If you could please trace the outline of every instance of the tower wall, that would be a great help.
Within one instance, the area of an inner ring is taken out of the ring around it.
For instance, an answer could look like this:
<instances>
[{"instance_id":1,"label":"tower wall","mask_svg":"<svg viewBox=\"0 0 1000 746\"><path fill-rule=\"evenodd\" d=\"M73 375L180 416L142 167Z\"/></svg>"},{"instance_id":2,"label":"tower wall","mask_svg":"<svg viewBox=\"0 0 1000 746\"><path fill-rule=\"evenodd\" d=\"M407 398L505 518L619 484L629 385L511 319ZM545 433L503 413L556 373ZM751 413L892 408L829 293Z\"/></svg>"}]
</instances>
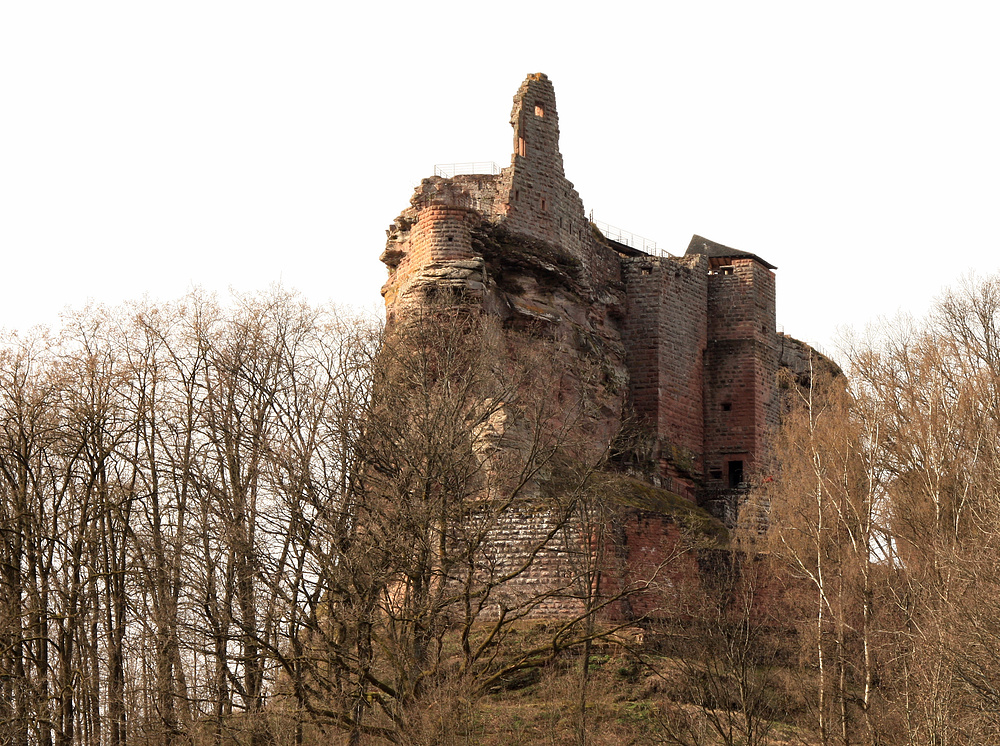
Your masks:
<instances>
[{"instance_id":1,"label":"tower wall","mask_svg":"<svg viewBox=\"0 0 1000 746\"><path fill-rule=\"evenodd\" d=\"M483 222L481 213L474 208L475 200L461 184L445 179L424 179L411 200L411 207L398 217L387 232L388 240L381 258L389 270L389 277L381 290L389 317L427 299L428 294L444 288L462 294L470 293L481 295L483 290L482 259L472 247L472 231Z\"/></svg>"},{"instance_id":2,"label":"tower wall","mask_svg":"<svg viewBox=\"0 0 1000 746\"><path fill-rule=\"evenodd\" d=\"M708 263L704 256L695 255L681 258L634 257L623 260L626 283L627 310L624 337L628 353L633 407L637 415L655 430L660 476L667 479L666 487L693 500L703 471L704 433L704 353L707 339Z\"/></svg>"},{"instance_id":3,"label":"tower wall","mask_svg":"<svg viewBox=\"0 0 1000 746\"><path fill-rule=\"evenodd\" d=\"M708 342L705 355L705 449L706 485L711 489L726 489L745 481L756 462L764 455L767 437L776 423L777 413L776 387L777 357L775 321L775 285L773 272L753 258L735 257L711 260L713 266L708 277Z\"/></svg>"}]
</instances>

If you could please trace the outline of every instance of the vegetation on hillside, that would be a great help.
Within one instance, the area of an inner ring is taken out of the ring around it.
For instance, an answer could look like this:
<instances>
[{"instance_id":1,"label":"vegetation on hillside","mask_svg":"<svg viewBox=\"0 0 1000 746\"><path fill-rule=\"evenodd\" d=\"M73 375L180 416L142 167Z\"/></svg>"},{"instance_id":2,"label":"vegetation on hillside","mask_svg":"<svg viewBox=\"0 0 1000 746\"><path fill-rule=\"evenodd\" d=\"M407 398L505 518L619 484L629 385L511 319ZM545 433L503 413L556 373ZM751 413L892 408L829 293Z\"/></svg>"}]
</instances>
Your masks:
<instances>
[{"instance_id":1,"label":"vegetation on hillside","mask_svg":"<svg viewBox=\"0 0 1000 746\"><path fill-rule=\"evenodd\" d=\"M476 314L456 313L390 330L280 292L238 299L230 308L196 295L175 304L86 309L55 333L7 334L0 356L0 741L30 744L532 744L976 744L1000 742L1000 627L995 614L1000 595L1000 278L988 278L945 294L927 319L890 324L847 347L847 379L815 375L784 389L791 398L765 482L754 486L742 511L746 524L729 530L671 494L613 470L607 455L623 441L596 442L586 427L589 402L549 367L536 344L512 350L507 334ZM669 550L641 576L609 580L623 519L637 510L674 525ZM636 611L655 589L662 601L655 614Z\"/></svg>"}]
</instances>

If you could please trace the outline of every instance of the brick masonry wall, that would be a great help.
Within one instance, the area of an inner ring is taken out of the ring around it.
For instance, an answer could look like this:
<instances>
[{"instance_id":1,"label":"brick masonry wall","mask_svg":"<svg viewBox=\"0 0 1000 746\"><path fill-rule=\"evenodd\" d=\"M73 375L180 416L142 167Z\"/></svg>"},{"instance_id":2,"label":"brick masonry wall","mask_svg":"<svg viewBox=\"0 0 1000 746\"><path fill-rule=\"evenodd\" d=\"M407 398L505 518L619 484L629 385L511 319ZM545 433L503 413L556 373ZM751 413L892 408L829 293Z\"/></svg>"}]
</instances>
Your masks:
<instances>
[{"instance_id":1,"label":"brick masonry wall","mask_svg":"<svg viewBox=\"0 0 1000 746\"><path fill-rule=\"evenodd\" d=\"M599 591L604 600L619 597L611 606L610 615L613 619L628 621L640 619L660 619L683 614L691 595L698 593L701 583L696 552L684 546L677 524L667 516L643 511L633 511L620 517L619 530L609 537L604 547L605 560Z\"/></svg>"},{"instance_id":2,"label":"brick masonry wall","mask_svg":"<svg viewBox=\"0 0 1000 746\"><path fill-rule=\"evenodd\" d=\"M523 572L493 591L483 614L484 618L496 618L502 605L509 610L533 607L531 616L561 619L577 618L583 610L588 577L593 578L591 590L597 603L609 603L606 615L616 621L669 618L685 613L693 597L699 593L702 581L699 565L699 551L686 542L676 522L668 516L641 510L629 510L616 515L600 534L604 542L599 541L596 526L588 536L576 518L559 529L559 519L549 510L535 510L527 503L510 508L498 521L487 550L496 575L522 567L532 553L537 553L529 571ZM595 568L600 565L600 574L588 576Z\"/></svg>"},{"instance_id":3,"label":"brick masonry wall","mask_svg":"<svg viewBox=\"0 0 1000 746\"><path fill-rule=\"evenodd\" d=\"M695 552L683 551L680 532L676 524L665 516L637 511L625 517L622 528L623 543L616 547L618 563L610 564L602 585L602 593L608 597L628 591L614 607L615 614L623 620L644 619L660 619L683 613L686 595L697 592L701 585Z\"/></svg>"},{"instance_id":4,"label":"brick masonry wall","mask_svg":"<svg viewBox=\"0 0 1000 746\"><path fill-rule=\"evenodd\" d=\"M670 481L665 486L692 499L703 470L704 434L704 353L707 337L707 261L702 255L679 258L638 257L623 259L627 304L625 336L631 379L630 391L635 412L654 428L658 441L661 475Z\"/></svg>"},{"instance_id":5,"label":"brick masonry wall","mask_svg":"<svg viewBox=\"0 0 1000 746\"><path fill-rule=\"evenodd\" d=\"M498 200L500 175L488 174L470 174L454 176L451 180L467 197L467 205L490 220L496 221L500 216L501 205Z\"/></svg>"},{"instance_id":6,"label":"brick masonry wall","mask_svg":"<svg viewBox=\"0 0 1000 746\"><path fill-rule=\"evenodd\" d=\"M482 222L482 215L472 207L474 203L468 191L452 180L436 177L423 180L411 200L411 207L398 216L388 230L386 247L380 258L387 265L389 276L382 289L389 319L395 313L423 302L429 290L447 288L456 291L482 292L482 259L472 250L471 231Z\"/></svg>"},{"instance_id":7,"label":"brick masonry wall","mask_svg":"<svg viewBox=\"0 0 1000 746\"><path fill-rule=\"evenodd\" d=\"M655 430L659 419L660 387L659 351L661 344L659 323L663 285L663 272L660 259L651 257L625 259L623 272L626 285L626 316L624 334L630 378L630 393L634 412Z\"/></svg>"},{"instance_id":8,"label":"brick masonry wall","mask_svg":"<svg viewBox=\"0 0 1000 746\"><path fill-rule=\"evenodd\" d=\"M496 576L518 573L492 593L493 603L483 612L486 617L498 616L501 604L508 609L533 609L532 615L553 618L574 618L584 609L583 597L586 591L582 581L587 543L576 520L566 523L552 511L526 501L511 507L498 519L490 541L485 551ZM530 569L519 572L530 561Z\"/></svg>"},{"instance_id":9,"label":"brick masonry wall","mask_svg":"<svg viewBox=\"0 0 1000 746\"><path fill-rule=\"evenodd\" d=\"M777 354L775 322L775 286L773 273L755 260L748 258L732 258L730 274L719 272L708 276L708 341L705 360L705 454L707 487L717 489L729 486L730 462L742 461L744 478L749 477L755 462L764 455L768 436L776 424L778 410L776 392Z\"/></svg>"},{"instance_id":10,"label":"brick masonry wall","mask_svg":"<svg viewBox=\"0 0 1000 746\"><path fill-rule=\"evenodd\" d=\"M662 383L658 425L661 455L661 468L666 475L698 480L703 473L704 431L703 409L704 387L704 353L707 337L707 323L704 310L707 304L707 261L699 255L668 260L664 267L664 284L659 324L661 339L659 365Z\"/></svg>"},{"instance_id":11,"label":"brick masonry wall","mask_svg":"<svg viewBox=\"0 0 1000 746\"><path fill-rule=\"evenodd\" d=\"M515 96L510 121L513 128L514 149L510 166L503 171L498 188L498 210L503 216L505 226L513 232L562 247L582 263L585 278L591 276L596 243L579 194L565 176L562 156L558 149L559 129L554 87L544 74L532 74L527 77Z\"/></svg>"}]
</instances>

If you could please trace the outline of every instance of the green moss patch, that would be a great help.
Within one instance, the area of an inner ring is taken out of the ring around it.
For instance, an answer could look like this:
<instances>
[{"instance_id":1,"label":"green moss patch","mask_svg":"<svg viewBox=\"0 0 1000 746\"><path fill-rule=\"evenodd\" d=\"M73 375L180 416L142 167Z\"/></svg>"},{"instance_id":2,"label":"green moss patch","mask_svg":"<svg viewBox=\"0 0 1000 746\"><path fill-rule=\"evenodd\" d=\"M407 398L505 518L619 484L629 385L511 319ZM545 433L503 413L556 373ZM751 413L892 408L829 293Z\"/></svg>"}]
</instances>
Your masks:
<instances>
[{"instance_id":1,"label":"green moss patch","mask_svg":"<svg viewBox=\"0 0 1000 746\"><path fill-rule=\"evenodd\" d=\"M689 500L668 490L663 489L629 476L621 475L609 476L609 493L619 505L669 517L680 525L703 536L719 546L728 544L729 532L725 525L706 511Z\"/></svg>"}]
</instances>

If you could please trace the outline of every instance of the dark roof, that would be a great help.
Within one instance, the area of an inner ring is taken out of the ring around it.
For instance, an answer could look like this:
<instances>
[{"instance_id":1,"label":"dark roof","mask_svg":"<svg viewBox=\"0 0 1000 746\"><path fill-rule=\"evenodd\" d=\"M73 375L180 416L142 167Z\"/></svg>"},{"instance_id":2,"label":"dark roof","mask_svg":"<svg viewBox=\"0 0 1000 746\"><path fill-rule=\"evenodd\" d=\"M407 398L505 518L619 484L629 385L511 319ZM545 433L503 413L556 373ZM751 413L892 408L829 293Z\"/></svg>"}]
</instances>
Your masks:
<instances>
[{"instance_id":1,"label":"dark roof","mask_svg":"<svg viewBox=\"0 0 1000 746\"><path fill-rule=\"evenodd\" d=\"M702 254L710 258L749 258L753 259L769 269L776 269L776 267L760 257L751 253L730 248L694 234L685 255Z\"/></svg>"}]
</instances>

